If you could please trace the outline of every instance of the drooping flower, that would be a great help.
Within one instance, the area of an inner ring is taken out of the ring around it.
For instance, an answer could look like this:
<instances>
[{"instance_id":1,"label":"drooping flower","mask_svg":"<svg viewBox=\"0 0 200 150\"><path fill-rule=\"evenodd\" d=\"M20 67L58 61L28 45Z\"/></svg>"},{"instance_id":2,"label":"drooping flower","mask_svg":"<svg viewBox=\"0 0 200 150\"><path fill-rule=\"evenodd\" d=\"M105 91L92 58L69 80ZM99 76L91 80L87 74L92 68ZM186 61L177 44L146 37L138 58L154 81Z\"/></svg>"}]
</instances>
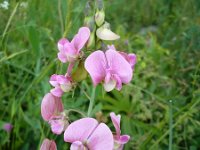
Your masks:
<instances>
[{"instance_id":1,"label":"drooping flower","mask_svg":"<svg viewBox=\"0 0 200 150\"><path fill-rule=\"evenodd\" d=\"M81 27L78 32L79 33L75 35L71 42L70 42L65 38L60 39L58 43L58 51L59 49L58 58L59 60L64 63L69 62L73 62L79 58L81 54L81 50L84 46L88 40L90 36L90 31L88 27Z\"/></svg>"},{"instance_id":2,"label":"drooping flower","mask_svg":"<svg viewBox=\"0 0 200 150\"><path fill-rule=\"evenodd\" d=\"M65 92L69 92L72 88L72 81L70 77L65 77L64 75L60 75L54 74L50 77L50 81L49 81L52 86L54 86L54 87L51 91L52 94L57 97L61 97L64 91Z\"/></svg>"},{"instance_id":3,"label":"drooping flower","mask_svg":"<svg viewBox=\"0 0 200 150\"><path fill-rule=\"evenodd\" d=\"M90 118L82 118L70 124L66 130L65 129L64 137L64 141L67 142L72 143L71 147L69 148L72 150L113 150L113 142L114 142L112 133L106 124L102 123L99 124L96 119Z\"/></svg>"},{"instance_id":4,"label":"drooping flower","mask_svg":"<svg viewBox=\"0 0 200 150\"><path fill-rule=\"evenodd\" d=\"M57 150L57 148L56 144L54 140L44 139L42 144L40 148L40 150Z\"/></svg>"},{"instance_id":5,"label":"drooping flower","mask_svg":"<svg viewBox=\"0 0 200 150\"><path fill-rule=\"evenodd\" d=\"M137 61L136 55L133 53L128 54L124 52L120 51L118 51L129 63L131 66L133 70L136 63L136 59ZM108 45L108 49L111 49L116 50L114 45Z\"/></svg>"},{"instance_id":6,"label":"drooping flower","mask_svg":"<svg viewBox=\"0 0 200 150\"><path fill-rule=\"evenodd\" d=\"M127 62L125 58L115 50L111 49L110 49L105 52L99 50L94 52L88 56L85 62L85 67L86 69L89 73L95 86L101 82L103 81L104 83L104 88L106 91L110 91L114 89L115 87L117 90L121 90L122 86L122 83L127 84L131 81L133 73L132 74L132 69L129 63L130 62Z\"/></svg>"},{"instance_id":7,"label":"drooping flower","mask_svg":"<svg viewBox=\"0 0 200 150\"><path fill-rule=\"evenodd\" d=\"M120 36L115 33L111 31L108 23L105 23L105 24L101 26L101 27L97 29L96 34L99 39L104 40L110 40L108 41L112 40L116 40L120 38Z\"/></svg>"},{"instance_id":8,"label":"drooping flower","mask_svg":"<svg viewBox=\"0 0 200 150\"><path fill-rule=\"evenodd\" d=\"M5 123L3 126L3 129L8 132L12 132L11 131L13 127L13 125L9 123Z\"/></svg>"},{"instance_id":9,"label":"drooping flower","mask_svg":"<svg viewBox=\"0 0 200 150\"><path fill-rule=\"evenodd\" d=\"M116 134L114 136L114 144L115 142L114 146L115 144L114 148L115 146L114 150L122 150L124 146L124 144L125 144L129 141L130 137L129 135L121 135L120 123L121 115L117 115L113 112L109 114L111 115L110 116L116 131Z\"/></svg>"},{"instance_id":10,"label":"drooping flower","mask_svg":"<svg viewBox=\"0 0 200 150\"><path fill-rule=\"evenodd\" d=\"M66 117L64 113L62 112L64 111L62 102L60 98L55 96L50 93L49 93L44 96L44 97L41 104L41 114L44 120L48 122L51 126L51 128L52 132L56 134L60 134L65 130L68 125L68 122Z\"/></svg>"}]
</instances>

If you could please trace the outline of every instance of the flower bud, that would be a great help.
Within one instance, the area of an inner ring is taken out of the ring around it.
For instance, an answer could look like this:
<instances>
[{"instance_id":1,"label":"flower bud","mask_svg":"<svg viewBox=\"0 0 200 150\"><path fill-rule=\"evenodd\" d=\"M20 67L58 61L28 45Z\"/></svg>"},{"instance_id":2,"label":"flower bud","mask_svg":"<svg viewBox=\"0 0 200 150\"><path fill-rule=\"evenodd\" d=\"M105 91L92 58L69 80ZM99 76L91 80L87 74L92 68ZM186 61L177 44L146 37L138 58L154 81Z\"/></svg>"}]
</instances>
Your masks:
<instances>
[{"instance_id":1,"label":"flower bud","mask_svg":"<svg viewBox=\"0 0 200 150\"><path fill-rule=\"evenodd\" d=\"M54 140L44 139L42 144L40 148L40 150L57 150L57 148L56 144Z\"/></svg>"},{"instance_id":2,"label":"flower bud","mask_svg":"<svg viewBox=\"0 0 200 150\"><path fill-rule=\"evenodd\" d=\"M82 61L80 61L78 66L76 70L72 75L73 82L74 81L79 82L83 80L87 77L87 72L84 67L84 62Z\"/></svg>"},{"instance_id":3,"label":"flower bud","mask_svg":"<svg viewBox=\"0 0 200 150\"><path fill-rule=\"evenodd\" d=\"M45 121L49 121L50 119L63 111L63 105L61 99L52 95L51 93L47 93L44 97L41 104L41 113L42 117Z\"/></svg>"},{"instance_id":4,"label":"flower bud","mask_svg":"<svg viewBox=\"0 0 200 150\"><path fill-rule=\"evenodd\" d=\"M12 124L8 123L6 123L3 125L3 129L8 132L12 132L11 131L13 127Z\"/></svg>"},{"instance_id":5,"label":"flower bud","mask_svg":"<svg viewBox=\"0 0 200 150\"><path fill-rule=\"evenodd\" d=\"M97 26L101 26L104 22L105 17L105 13L103 9L102 9L99 11L98 9L95 15L95 21L97 25Z\"/></svg>"},{"instance_id":6,"label":"flower bud","mask_svg":"<svg viewBox=\"0 0 200 150\"><path fill-rule=\"evenodd\" d=\"M99 39L104 40L116 40L120 38L120 36L116 34L109 29L109 25L110 24L106 23L104 25L97 29L96 34Z\"/></svg>"}]
</instances>

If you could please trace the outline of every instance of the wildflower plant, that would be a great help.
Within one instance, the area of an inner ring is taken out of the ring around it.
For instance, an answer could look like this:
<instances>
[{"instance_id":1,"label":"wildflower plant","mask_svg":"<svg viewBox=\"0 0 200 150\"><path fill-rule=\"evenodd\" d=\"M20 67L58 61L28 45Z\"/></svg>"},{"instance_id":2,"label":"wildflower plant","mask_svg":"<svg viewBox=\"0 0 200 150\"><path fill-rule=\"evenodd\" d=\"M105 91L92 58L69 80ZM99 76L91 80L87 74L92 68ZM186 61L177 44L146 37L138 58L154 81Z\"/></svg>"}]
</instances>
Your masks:
<instances>
[{"instance_id":1,"label":"wildflower plant","mask_svg":"<svg viewBox=\"0 0 200 150\"><path fill-rule=\"evenodd\" d=\"M112 31L111 31L109 23L105 21L105 14L102 0L96 0L95 5L95 14L90 10L92 6L90 0L86 5L86 10L84 23L83 27L80 28L71 41L64 37L59 40L57 45L58 49L57 57L60 62L68 64L67 71L62 74L54 74L50 76L49 83L53 87L43 98L41 104L41 113L42 117L49 125L53 134L60 135L64 135L64 142L71 143L70 150L122 150L124 146L131 138L129 135L121 135L120 122L121 116L117 115L113 112L110 113L111 120L116 131L112 131L104 122L100 122L96 119L92 117L92 111L95 99L95 90L97 85L102 84L105 91L109 92L115 89L119 91L123 88L123 85L131 82L133 76L134 66L136 63L136 54L127 54L126 52L118 51L113 44L105 46L107 41L117 40L121 37ZM92 81L94 87L93 88L92 96L89 103L87 116L80 112L78 108L74 110L68 110L64 108L63 101L63 95L68 92L73 92L76 86L81 86L80 82L86 79L86 73L88 73ZM58 149L54 140L44 139L44 140L40 148L42 150L53 149L51 150ZM84 117L72 122L68 112L79 112Z\"/></svg>"}]
</instances>

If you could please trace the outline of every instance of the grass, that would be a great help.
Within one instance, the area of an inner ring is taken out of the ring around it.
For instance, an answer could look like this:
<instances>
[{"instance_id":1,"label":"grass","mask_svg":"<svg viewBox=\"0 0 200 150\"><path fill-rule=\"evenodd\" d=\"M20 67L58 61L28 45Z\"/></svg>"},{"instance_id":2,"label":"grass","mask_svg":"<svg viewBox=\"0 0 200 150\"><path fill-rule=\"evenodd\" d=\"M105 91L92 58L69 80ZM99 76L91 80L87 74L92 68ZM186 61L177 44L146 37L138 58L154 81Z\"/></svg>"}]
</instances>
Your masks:
<instances>
[{"instance_id":1,"label":"grass","mask_svg":"<svg viewBox=\"0 0 200 150\"><path fill-rule=\"evenodd\" d=\"M102 120L107 122L112 128L109 116L109 112L113 111L122 115L122 132L131 135L131 140L125 147L126 150L137 149L141 150L152 149L195 150L200 149L200 117L199 113L200 103L200 64L199 60L200 54L200 2L196 0L185 1L181 0L151 0L147 1L143 0L105 0L106 19L111 25L112 30L117 32L121 36L120 40L114 43L118 49L136 53L138 60L131 84L124 86L121 92L114 91L108 94L103 91L101 85L96 88L96 97L93 109L90 113L94 118L97 112L102 111ZM61 64L56 58L57 52L56 42L63 36L70 38L76 33L79 27L83 25L84 11L86 0L81 1L75 0L45 0L41 1L37 0L27 0L28 6L24 7L21 1L9 1L9 9L0 8L0 16L1 20L0 29L0 68L1 72L0 77L0 126L5 122L11 122L14 127L10 134L0 129L0 149L38 149L41 141L46 137L55 139L59 149L67 149L69 145L67 143L63 144L63 136L51 135L48 124L43 121L40 114L40 105L42 98L51 88L48 83L50 75L54 73L64 73L66 70L66 66ZM81 82L74 92L66 95L63 100L66 108L71 109L78 109L86 115L90 96L93 89L89 76L86 81ZM71 120L82 117L79 114L73 113L70 116ZM174 104L168 102L171 98Z\"/></svg>"}]
</instances>

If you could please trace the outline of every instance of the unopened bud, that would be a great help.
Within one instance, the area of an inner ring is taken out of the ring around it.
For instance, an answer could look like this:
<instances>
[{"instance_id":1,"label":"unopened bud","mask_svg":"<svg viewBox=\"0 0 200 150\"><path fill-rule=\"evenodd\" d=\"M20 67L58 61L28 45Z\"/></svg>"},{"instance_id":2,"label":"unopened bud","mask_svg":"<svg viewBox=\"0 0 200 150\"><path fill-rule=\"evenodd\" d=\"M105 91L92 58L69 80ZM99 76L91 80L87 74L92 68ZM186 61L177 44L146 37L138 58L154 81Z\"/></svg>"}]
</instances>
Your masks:
<instances>
[{"instance_id":1,"label":"unopened bud","mask_svg":"<svg viewBox=\"0 0 200 150\"><path fill-rule=\"evenodd\" d=\"M99 11L98 9L95 15L95 21L97 25L97 26L101 26L104 22L105 17L105 13L103 9L102 9Z\"/></svg>"},{"instance_id":2,"label":"unopened bud","mask_svg":"<svg viewBox=\"0 0 200 150\"><path fill-rule=\"evenodd\" d=\"M105 23L104 25L97 29L96 34L99 39L104 40L116 40L120 38L121 37L110 30L110 27L108 23Z\"/></svg>"},{"instance_id":3,"label":"unopened bud","mask_svg":"<svg viewBox=\"0 0 200 150\"><path fill-rule=\"evenodd\" d=\"M79 82L83 80L87 77L87 72L84 67L84 62L82 61L80 61L78 66L74 73L72 73L72 77L73 81Z\"/></svg>"}]
</instances>

